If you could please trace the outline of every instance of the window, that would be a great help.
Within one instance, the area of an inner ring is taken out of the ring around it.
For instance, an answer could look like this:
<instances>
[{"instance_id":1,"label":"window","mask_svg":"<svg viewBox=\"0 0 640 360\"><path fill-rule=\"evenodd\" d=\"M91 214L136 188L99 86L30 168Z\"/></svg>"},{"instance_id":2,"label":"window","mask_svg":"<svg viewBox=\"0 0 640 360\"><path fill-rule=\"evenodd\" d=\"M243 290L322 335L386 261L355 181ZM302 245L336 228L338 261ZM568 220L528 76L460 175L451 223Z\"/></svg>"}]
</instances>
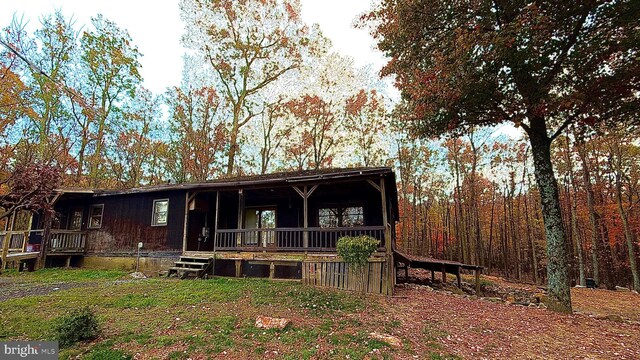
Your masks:
<instances>
[{"instance_id":1,"label":"window","mask_svg":"<svg viewBox=\"0 0 640 360\"><path fill-rule=\"evenodd\" d=\"M103 204L100 204L96 205L91 205L90 210L89 217L89 221L88 228L93 229L97 229L101 228L103 213L104 206Z\"/></svg>"},{"instance_id":2,"label":"window","mask_svg":"<svg viewBox=\"0 0 640 360\"><path fill-rule=\"evenodd\" d=\"M168 219L168 211L169 199L160 199L158 200L154 200L153 205L152 222L152 226L163 226L167 225Z\"/></svg>"},{"instance_id":3,"label":"window","mask_svg":"<svg viewBox=\"0 0 640 360\"><path fill-rule=\"evenodd\" d=\"M355 227L364 225L363 207L334 207L330 208L319 208L318 220L319 226L323 228L340 227Z\"/></svg>"},{"instance_id":4,"label":"window","mask_svg":"<svg viewBox=\"0 0 640 360\"><path fill-rule=\"evenodd\" d=\"M80 209L74 209L71 211L71 215L69 219L68 229L71 230L80 230L82 225L82 210Z\"/></svg>"}]
</instances>

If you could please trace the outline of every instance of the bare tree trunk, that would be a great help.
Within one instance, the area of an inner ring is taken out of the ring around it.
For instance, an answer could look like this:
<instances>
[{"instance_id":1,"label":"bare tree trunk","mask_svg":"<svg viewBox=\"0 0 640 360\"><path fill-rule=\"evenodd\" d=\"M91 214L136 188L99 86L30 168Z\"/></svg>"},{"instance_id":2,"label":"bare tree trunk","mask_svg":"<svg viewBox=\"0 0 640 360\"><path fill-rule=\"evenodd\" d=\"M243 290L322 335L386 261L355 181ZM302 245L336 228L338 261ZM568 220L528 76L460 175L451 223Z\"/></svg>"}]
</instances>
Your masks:
<instances>
[{"instance_id":1,"label":"bare tree trunk","mask_svg":"<svg viewBox=\"0 0 640 360\"><path fill-rule=\"evenodd\" d=\"M599 275L595 282L601 281L606 288L612 290L616 288L612 278L611 267L611 251L606 239L602 239L602 219L595 209L595 198L593 188L591 182L590 168L586 158L585 149L583 144L578 144L578 150L583 168L583 177L586 193L592 231L592 240L594 251L594 278Z\"/></svg>"},{"instance_id":2,"label":"bare tree trunk","mask_svg":"<svg viewBox=\"0 0 640 360\"><path fill-rule=\"evenodd\" d=\"M622 198L622 194L621 173L616 172L615 178L616 200L618 209L623 225L624 235L629 257L630 269L632 274L634 291L640 291L640 277L639 277L634 246L635 240L634 234L631 230L628 219L628 215L623 206Z\"/></svg>"}]
</instances>

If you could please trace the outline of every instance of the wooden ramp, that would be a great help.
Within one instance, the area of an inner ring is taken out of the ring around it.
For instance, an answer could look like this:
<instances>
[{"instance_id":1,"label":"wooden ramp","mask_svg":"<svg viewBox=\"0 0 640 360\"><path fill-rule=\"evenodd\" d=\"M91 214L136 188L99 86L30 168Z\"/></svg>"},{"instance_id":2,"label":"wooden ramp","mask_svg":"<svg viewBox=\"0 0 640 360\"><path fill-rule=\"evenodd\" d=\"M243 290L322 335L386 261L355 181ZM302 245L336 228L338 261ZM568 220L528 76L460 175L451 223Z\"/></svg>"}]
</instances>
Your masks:
<instances>
[{"instance_id":1,"label":"wooden ramp","mask_svg":"<svg viewBox=\"0 0 640 360\"><path fill-rule=\"evenodd\" d=\"M467 270L473 270L475 274L476 286L476 293L480 293L479 282L479 276L483 268L482 266L466 264L460 262L409 255L397 249L394 249L394 259L396 264L396 268L405 270L405 279L408 279L408 268L419 268L431 271L432 281L435 281L435 272L441 272L443 282L446 282L446 273L456 275L457 279L457 284L460 289L461 285L461 277L460 273L462 269ZM403 268L397 265L402 262Z\"/></svg>"}]
</instances>

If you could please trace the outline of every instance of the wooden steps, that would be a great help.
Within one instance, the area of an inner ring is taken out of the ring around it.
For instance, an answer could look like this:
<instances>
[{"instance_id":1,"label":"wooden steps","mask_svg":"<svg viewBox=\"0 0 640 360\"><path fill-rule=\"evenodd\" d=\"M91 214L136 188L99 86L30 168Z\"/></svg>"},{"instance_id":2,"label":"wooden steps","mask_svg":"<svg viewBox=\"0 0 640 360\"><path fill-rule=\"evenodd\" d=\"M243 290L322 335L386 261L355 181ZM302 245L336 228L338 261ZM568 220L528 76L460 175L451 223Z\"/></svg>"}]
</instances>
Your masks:
<instances>
[{"instance_id":1,"label":"wooden steps","mask_svg":"<svg viewBox=\"0 0 640 360\"><path fill-rule=\"evenodd\" d=\"M209 258L186 256L181 256L179 260L175 262L173 267L170 267L167 276L171 276L174 274L182 279L189 277L200 278L204 278L212 273L213 258Z\"/></svg>"}]
</instances>

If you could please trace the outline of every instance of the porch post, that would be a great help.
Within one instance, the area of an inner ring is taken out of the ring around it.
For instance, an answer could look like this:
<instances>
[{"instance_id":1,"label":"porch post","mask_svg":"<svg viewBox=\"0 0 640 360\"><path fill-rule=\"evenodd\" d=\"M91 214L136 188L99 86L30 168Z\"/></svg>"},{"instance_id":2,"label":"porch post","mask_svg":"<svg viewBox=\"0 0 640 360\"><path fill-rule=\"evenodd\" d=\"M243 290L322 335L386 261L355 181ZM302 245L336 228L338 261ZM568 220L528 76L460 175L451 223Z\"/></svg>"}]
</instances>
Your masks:
<instances>
[{"instance_id":1,"label":"porch post","mask_svg":"<svg viewBox=\"0 0 640 360\"><path fill-rule=\"evenodd\" d=\"M215 269L216 249L218 236L218 232L219 210L219 199L220 191L216 191L216 201L215 212L214 221L213 242L213 262L212 275L215 275Z\"/></svg>"},{"instance_id":2,"label":"porch post","mask_svg":"<svg viewBox=\"0 0 640 360\"><path fill-rule=\"evenodd\" d=\"M303 236L303 247L305 248L305 252L308 247L309 243L308 222L308 189L306 185L305 185L303 189L303 224L304 229Z\"/></svg>"},{"instance_id":3,"label":"porch post","mask_svg":"<svg viewBox=\"0 0 640 360\"><path fill-rule=\"evenodd\" d=\"M0 272L5 270L6 268L6 258L8 253L9 245L11 238L11 233L10 231L6 231L6 233L4 237L3 247L0 251L0 259L2 264L1 265Z\"/></svg>"},{"instance_id":4,"label":"porch post","mask_svg":"<svg viewBox=\"0 0 640 360\"><path fill-rule=\"evenodd\" d=\"M48 247L50 243L51 234L52 218L55 214L55 211L52 213L47 212L43 214L44 218L43 227L42 241L40 251L37 268L45 268L46 262L46 256L48 251ZM53 207L62 194L61 192L55 194L51 202L52 209L53 211Z\"/></svg>"},{"instance_id":5,"label":"porch post","mask_svg":"<svg viewBox=\"0 0 640 360\"><path fill-rule=\"evenodd\" d=\"M392 247L392 238L391 227L389 223L385 183L385 178L381 176L379 183L379 189L381 194L382 212L383 218L384 232L386 255L386 260L388 264L388 284L389 288L387 291L388 294L392 295L397 279L396 274L395 263L393 258Z\"/></svg>"},{"instance_id":6,"label":"porch post","mask_svg":"<svg viewBox=\"0 0 640 360\"><path fill-rule=\"evenodd\" d=\"M309 189L307 185L303 185L303 190L300 190L297 186L293 186L293 188L303 199L303 246L306 250L309 246L308 218L308 199L315 190L317 189L318 185L316 184Z\"/></svg>"},{"instance_id":7,"label":"porch post","mask_svg":"<svg viewBox=\"0 0 640 360\"><path fill-rule=\"evenodd\" d=\"M186 192L185 197L185 208L184 213L183 234L183 241L182 252L184 253L187 249L187 235L188 221L189 201L189 192Z\"/></svg>"},{"instance_id":8,"label":"porch post","mask_svg":"<svg viewBox=\"0 0 640 360\"><path fill-rule=\"evenodd\" d=\"M238 214L237 229L239 230L243 228L244 198L244 196L243 189L239 189L238 192ZM242 246L242 235L239 231L236 238L238 248Z\"/></svg>"},{"instance_id":9,"label":"porch post","mask_svg":"<svg viewBox=\"0 0 640 360\"><path fill-rule=\"evenodd\" d=\"M46 264L46 256L48 251L48 247L50 242L51 234L52 219L52 215L48 213L45 213L44 216L42 241L41 245L39 261L37 268L44 268Z\"/></svg>"},{"instance_id":10,"label":"porch post","mask_svg":"<svg viewBox=\"0 0 640 360\"><path fill-rule=\"evenodd\" d=\"M191 195L188 191L185 195L185 209L184 214L183 235L183 247L182 251L184 252L187 251L187 246L188 224L188 215L190 203L196 196L198 192L191 193Z\"/></svg>"},{"instance_id":11,"label":"porch post","mask_svg":"<svg viewBox=\"0 0 640 360\"><path fill-rule=\"evenodd\" d=\"M216 203L215 207L214 226L214 232L213 237L214 245L213 243L214 257L215 255L216 247L217 243L218 233L217 234L218 229L219 215L219 198L220 192L216 190Z\"/></svg>"},{"instance_id":12,"label":"porch post","mask_svg":"<svg viewBox=\"0 0 640 360\"><path fill-rule=\"evenodd\" d=\"M388 223L387 203L386 194L385 183L384 178L381 178L379 186L381 195L382 209L382 214L384 229L385 246L387 254L391 254L391 234L390 227Z\"/></svg>"}]
</instances>

